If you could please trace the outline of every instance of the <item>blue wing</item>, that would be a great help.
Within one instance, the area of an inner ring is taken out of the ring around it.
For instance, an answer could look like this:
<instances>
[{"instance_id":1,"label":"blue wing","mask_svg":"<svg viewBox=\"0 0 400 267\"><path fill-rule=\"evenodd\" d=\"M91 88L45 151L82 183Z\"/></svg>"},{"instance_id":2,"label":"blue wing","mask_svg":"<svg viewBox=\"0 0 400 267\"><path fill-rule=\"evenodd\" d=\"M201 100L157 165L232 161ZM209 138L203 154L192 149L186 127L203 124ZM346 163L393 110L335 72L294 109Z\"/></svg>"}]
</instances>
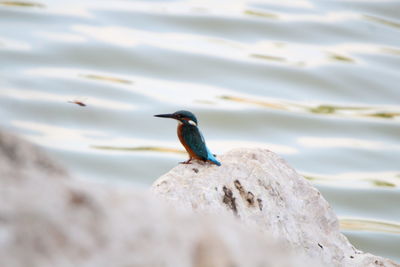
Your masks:
<instances>
[{"instance_id":1,"label":"blue wing","mask_svg":"<svg viewBox=\"0 0 400 267\"><path fill-rule=\"evenodd\" d=\"M184 125L182 128L182 136L185 142L189 147L199 158L203 160L207 160L207 154L208 156L207 148L206 148L204 140L200 132L196 126L188 125Z\"/></svg>"},{"instance_id":2,"label":"blue wing","mask_svg":"<svg viewBox=\"0 0 400 267\"><path fill-rule=\"evenodd\" d=\"M186 143L189 147L197 156L203 160L207 160L211 161L220 167L221 163L217 161L213 155L206 146L204 138L199 130L196 126L190 125L185 125L182 129L182 136Z\"/></svg>"}]
</instances>

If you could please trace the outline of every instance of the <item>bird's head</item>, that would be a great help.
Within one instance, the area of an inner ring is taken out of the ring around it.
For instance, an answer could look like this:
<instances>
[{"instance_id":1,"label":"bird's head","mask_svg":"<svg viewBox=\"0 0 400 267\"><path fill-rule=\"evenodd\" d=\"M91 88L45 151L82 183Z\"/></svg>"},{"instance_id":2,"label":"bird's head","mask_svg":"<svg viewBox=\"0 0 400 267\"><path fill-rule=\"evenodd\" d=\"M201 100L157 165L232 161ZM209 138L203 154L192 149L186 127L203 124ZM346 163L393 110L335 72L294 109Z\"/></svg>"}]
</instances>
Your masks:
<instances>
[{"instance_id":1,"label":"bird's head","mask_svg":"<svg viewBox=\"0 0 400 267\"><path fill-rule=\"evenodd\" d=\"M182 110L178 111L174 112L176 113L168 114L164 114L154 115L155 117L168 118L176 119L177 120L184 124L188 124L192 125L197 126L197 119L194 114L188 111Z\"/></svg>"}]
</instances>

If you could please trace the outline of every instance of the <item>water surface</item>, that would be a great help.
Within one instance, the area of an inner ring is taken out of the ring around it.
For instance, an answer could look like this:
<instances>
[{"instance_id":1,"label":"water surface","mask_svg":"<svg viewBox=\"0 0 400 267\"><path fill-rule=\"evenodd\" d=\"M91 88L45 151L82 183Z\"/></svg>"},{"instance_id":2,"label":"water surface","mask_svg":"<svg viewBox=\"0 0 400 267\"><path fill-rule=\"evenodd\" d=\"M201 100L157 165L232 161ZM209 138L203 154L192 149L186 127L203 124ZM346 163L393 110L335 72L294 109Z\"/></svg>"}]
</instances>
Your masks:
<instances>
[{"instance_id":1,"label":"water surface","mask_svg":"<svg viewBox=\"0 0 400 267\"><path fill-rule=\"evenodd\" d=\"M152 118L153 114L172 112L181 109L188 109L196 114L208 144L214 153L220 154L236 147L266 147L279 154L320 189L340 217L343 231L358 248L400 261L400 88L400 26L398 1L102 1L0 1L0 119L2 127L21 135L45 148L80 177L118 183L132 183L147 187L158 177L186 158L176 136L176 122Z\"/></svg>"}]
</instances>

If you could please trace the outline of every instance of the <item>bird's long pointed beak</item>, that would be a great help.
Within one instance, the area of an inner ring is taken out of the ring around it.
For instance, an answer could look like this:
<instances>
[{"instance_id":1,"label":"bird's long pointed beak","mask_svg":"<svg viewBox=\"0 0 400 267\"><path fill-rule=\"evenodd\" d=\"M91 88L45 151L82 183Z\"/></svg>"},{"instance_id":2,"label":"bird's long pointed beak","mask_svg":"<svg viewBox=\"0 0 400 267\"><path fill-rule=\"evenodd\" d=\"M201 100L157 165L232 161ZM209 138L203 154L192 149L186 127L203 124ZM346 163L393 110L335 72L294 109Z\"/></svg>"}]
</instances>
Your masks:
<instances>
[{"instance_id":1,"label":"bird's long pointed beak","mask_svg":"<svg viewBox=\"0 0 400 267\"><path fill-rule=\"evenodd\" d=\"M157 114L159 115L154 115L154 117L169 118L175 119L175 115L173 114Z\"/></svg>"}]
</instances>

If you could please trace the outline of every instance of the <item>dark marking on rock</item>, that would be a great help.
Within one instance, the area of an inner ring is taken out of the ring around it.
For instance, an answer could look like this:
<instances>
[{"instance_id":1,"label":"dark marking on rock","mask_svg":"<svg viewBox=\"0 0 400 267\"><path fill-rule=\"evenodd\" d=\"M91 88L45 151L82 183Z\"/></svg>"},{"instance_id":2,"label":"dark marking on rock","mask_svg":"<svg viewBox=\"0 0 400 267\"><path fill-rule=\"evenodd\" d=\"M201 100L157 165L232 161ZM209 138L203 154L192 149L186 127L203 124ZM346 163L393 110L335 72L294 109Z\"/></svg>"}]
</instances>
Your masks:
<instances>
[{"instance_id":1,"label":"dark marking on rock","mask_svg":"<svg viewBox=\"0 0 400 267\"><path fill-rule=\"evenodd\" d=\"M245 200L247 202L248 206L254 206L255 204L254 199L254 195L253 193L249 191L247 192L241 184L239 180L235 180L234 183L235 187L239 192L239 193L243 200Z\"/></svg>"},{"instance_id":2,"label":"dark marking on rock","mask_svg":"<svg viewBox=\"0 0 400 267\"><path fill-rule=\"evenodd\" d=\"M224 195L223 198L223 203L227 205L233 212L236 216L238 215L237 211L236 200L233 196L232 190L228 188L225 186L223 186Z\"/></svg>"},{"instance_id":3,"label":"dark marking on rock","mask_svg":"<svg viewBox=\"0 0 400 267\"><path fill-rule=\"evenodd\" d=\"M260 210L261 212L263 208L263 204L261 199L259 198L257 198L257 202Z\"/></svg>"},{"instance_id":4,"label":"dark marking on rock","mask_svg":"<svg viewBox=\"0 0 400 267\"><path fill-rule=\"evenodd\" d=\"M322 250L323 248L323 247L319 242L318 245Z\"/></svg>"},{"instance_id":5,"label":"dark marking on rock","mask_svg":"<svg viewBox=\"0 0 400 267\"><path fill-rule=\"evenodd\" d=\"M241 195L245 193L244 189L239 180L235 180L234 183L235 186L237 190L238 190Z\"/></svg>"},{"instance_id":6,"label":"dark marking on rock","mask_svg":"<svg viewBox=\"0 0 400 267\"><path fill-rule=\"evenodd\" d=\"M74 191L71 190L70 193L70 202L71 204L79 206L80 205L84 205L89 203L88 197L83 193L82 192Z\"/></svg>"},{"instance_id":7,"label":"dark marking on rock","mask_svg":"<svg viewBox=\"0 0 400 267\"><path fill-rule=\"evenodd\" d=\"M258 184L262 187L267 191L269 195L275 198L275 197L279 196L279 193L270 185L266 185L262 180L258 179Z\"/></svg>"},{"instance_id":8,"label":"dark marking on rock","mask_svg":"<svg viewBox=\"0 0 400 267\"><path fill-rule=\"evenodd\" d=\"M200 171L196 168L192 168L192 170L196 173L198 173Z\"/></svg>"},{"instance_id":9,"label":"dark marking on rock","mask_svg":"<svg viewBox=\"0 0 400 267\"><path fill-rule=\"evenodd\" d=\"M168 183L168 182L164 180L165 181L163 181L159 184L157 184L157 187L164 185L167 185Z\"/></svg>"},{"instance_id":10,"label":"dark marking on rock","mask_svg":"<svg viewBox=\"0 0 400 267\"><path fill-rule=\"evenodd\" d=\"M247 192L246 200L249 205L250 206L254 206L254 195L253 193L249 191L250 192Z\"/></svg>"},{"instance_id":11,"label":"dark marking on rock","mask_svg":"<svg viewBox=\"0 0 400 267\"><path fill-rule=\"evenodd\" d=\"M85 192L77 189L72 189L70 190L69 191L69 203L73 209L78 209L76 208L84 209L88 210L94 216L99 216L101 212L95 200L89 195Z\"/></svg>"}]
</instances>

